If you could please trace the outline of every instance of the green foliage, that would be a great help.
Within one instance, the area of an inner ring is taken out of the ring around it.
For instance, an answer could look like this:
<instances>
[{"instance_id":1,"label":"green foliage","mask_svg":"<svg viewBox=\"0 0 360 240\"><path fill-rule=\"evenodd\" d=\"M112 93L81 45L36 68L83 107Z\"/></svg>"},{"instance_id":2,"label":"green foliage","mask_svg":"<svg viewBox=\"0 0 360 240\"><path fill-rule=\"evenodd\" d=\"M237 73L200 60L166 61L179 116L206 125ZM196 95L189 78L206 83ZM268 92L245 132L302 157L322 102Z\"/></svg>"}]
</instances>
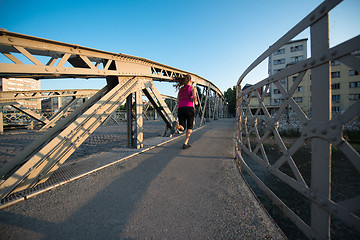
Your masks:
<instances>
[{"instance_id":1,"label":"green foliage","mask_svg":"<svg viewBox=\"0 0 360 240\"><path fill-rule=\"evenodd\" d=\"M236 88L234 85L233 88L228 88L228 90L224 92L225 101L226 101L228 108L229 114L233 116L235 116L236 110Z\"/></svg>"}]
</instances>

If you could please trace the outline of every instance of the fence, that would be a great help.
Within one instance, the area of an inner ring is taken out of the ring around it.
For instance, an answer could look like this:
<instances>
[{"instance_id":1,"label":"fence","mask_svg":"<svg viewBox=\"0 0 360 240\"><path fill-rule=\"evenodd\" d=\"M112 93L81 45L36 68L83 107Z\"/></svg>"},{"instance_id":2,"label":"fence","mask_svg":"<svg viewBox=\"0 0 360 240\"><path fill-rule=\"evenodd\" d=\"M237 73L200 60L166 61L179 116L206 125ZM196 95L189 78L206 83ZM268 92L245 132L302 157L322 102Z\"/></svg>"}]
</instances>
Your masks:
<instances>
[{"instance_id":1,"label":"fence","mask_svg":"<svg viewBox=\"0 0 360 240\"><path fill-rule=\"evenodd\" d=\"M359 216L360 204L360 193L337 200L332 193L331 174L335 169L331 169L332 153L333 148L342 153L351 166L351 170L356 172L353 179L347 179L348 184L359 181L360 163L360 155L344 137L343 132L344 126L356 118L360 111L360 102L358 101L352 105L337 118L333 118L331 114L331 61L338 61L360 73L360 60L355 54L360 48L360 35L329 49L329 12L342 1L336 0L333 1L325 1L301 21L253 62L240 77L237 86L237 117L236 155L240 168L246 171L259 186L284 213L308 238L321 239L330 239L331 219L335 217L357 232L360 228L360 220ZM250 72L264 60L291 40L308 27L310 28L311 40L311 57L296 63L242 91L240 83ZM286 184L310 202L309 215L309 220L304 220L302 216L270 189L267 182L262 180L260 176L248 165L249 161L253 161L278 180ZM284 139L278 129L280 120L290 109L296 116L301 126L298 138L291 143ZM304 75L311 71L311 114L304 112L293 97L296 90L303 80ZM308 146L311 164L309 176L304 176L300 163L294 156L304 145ZM265 99L272 84L276 86L282 96L283 102L274 110L270 111L270 106L265 103ZM296 80L286 90L280 80L297 74ZM271 150L276 150L277 154L271 153L268 147L269 139L273 139L275 146ZM250 104L254 100L256 107L251 109Z\"/></svg>"}]
</instances>

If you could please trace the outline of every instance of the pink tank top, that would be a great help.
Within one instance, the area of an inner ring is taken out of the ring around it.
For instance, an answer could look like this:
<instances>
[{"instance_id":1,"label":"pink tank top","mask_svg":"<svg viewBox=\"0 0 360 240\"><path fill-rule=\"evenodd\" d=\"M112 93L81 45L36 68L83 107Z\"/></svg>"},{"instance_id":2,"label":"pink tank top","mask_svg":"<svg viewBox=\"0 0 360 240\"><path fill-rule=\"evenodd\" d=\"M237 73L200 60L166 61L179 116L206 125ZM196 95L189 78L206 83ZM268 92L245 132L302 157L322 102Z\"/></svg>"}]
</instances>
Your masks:
<instances>
[{"instance_id":1,"label":"pink tank top","mask_svg":"<svg viewBox=\"0 0 360 240\"><path fill-rule=\"evenodd\" d=\"M193 102L194 98L193 100L192 90L192 86L190 85L184 85L179 91L179 101L178 108L185 107L194 107Z\"/></svg>"}]
</instances>

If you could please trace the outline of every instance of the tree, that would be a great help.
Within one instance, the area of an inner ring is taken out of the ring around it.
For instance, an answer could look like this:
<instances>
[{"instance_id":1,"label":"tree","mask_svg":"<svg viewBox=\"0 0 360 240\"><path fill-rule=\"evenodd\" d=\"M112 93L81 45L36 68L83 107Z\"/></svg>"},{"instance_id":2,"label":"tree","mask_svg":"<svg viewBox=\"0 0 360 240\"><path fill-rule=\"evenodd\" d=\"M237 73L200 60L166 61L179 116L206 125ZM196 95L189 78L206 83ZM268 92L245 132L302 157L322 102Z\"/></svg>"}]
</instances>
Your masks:
<instances>
[{"instance_id":1,"label":"tree","mask_svg":"<svg viewBox=\"0 0 360 240\"><path fill-rule=\"evenodd\" d=\"M236 88L234 85L233 88L228 88L228 90L224 92L224 95L226 103L228 107L229 115L234 116L235 116L236 110Z\"/></svg>"}]
</instances>

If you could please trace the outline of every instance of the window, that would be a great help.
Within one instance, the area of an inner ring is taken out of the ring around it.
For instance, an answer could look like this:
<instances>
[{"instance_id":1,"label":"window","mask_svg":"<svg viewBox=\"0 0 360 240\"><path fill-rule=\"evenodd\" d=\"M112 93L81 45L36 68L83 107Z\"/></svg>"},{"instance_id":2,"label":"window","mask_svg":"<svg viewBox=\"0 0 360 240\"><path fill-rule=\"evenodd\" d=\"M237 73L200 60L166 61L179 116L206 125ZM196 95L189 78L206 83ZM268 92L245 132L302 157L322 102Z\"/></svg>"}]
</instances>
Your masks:
<instances>
[{"instance_id":1,"label":"window","mask_svg":"<svg viewBox=\"0 0 360 240\"><path fill-rule=\"evenodd\" d=\"M274 104L281 104L283 101L283 99L274 99Z\"/></svg>"},{"instance_id":2,"label":"window","mask_svg":"<svg viewBox=\"0 0 360 240\"><path fill-rule=\"evenodd\" d=\"M334 101L339 102L340 100L340 95L332 95L332 101Z\"/></svg>"},{"instance_id":3,"label":"window","mask_svg":"<svg viewBox=\"0 0 360 240\"><path fill-rule=\"evenodd\" d=\"M349 82L349 88L356 88L360 87L360 82Z\"/></svg>"},{"instance_id":4,"label":"window","mask_svg":"<svg viewBox=\"0 0 360 240\"><path fill-rule=\"evenodd\" d=\"M302 92L303 87L302 86L298 86L298 87L296 91L297 92Z\"/></svg>"},{"instance_id":5,"label":"window","mask_svg":"<svg viewBox=\"0 0 360 240\"><path fill-rule=\"evenodd\" d=\"M294 76L293 78L293 82L295 82L297 78L297 76Z\"/></svg>"},{"instance_id":6,"label":"window","mask_svg":"<svg viewBox=\"0 0 360 240\"><path fill-rule=\"evenodd\" d=\"M340 76L340 71L336 71L338 72L331 72L331 78L339 78Z\"/></svg>"},{"instance_id":7,"label":"window","mask_svg":"<svg viewBox=\"0 0 360 240\"><path fill-rule=\"evenodd\" d=\"M290 51L291 49L291 52L302 51L303 49L303 45L300 45L296 46L291 47Z\"/></svg>"},{"instance_id":8,"label":"window","mask_svg":"<svg viewBox=\"0 0 360 240\"><path fill-rule=\"evenodd\" d=\"M340 83L333 83L335 84L331 84L331 88L334 89L340 89Z\"/></svg>"},{"instance_id":9,"label":"window","mask_svg":"<svg viewBox=\"0 0 360 240\"><path fill-rule=\"evenodd\" d=\"M360 94L350 94L349 96L349 100L359 100L360 98Z\"/></svg>"},{"instance_id":10,"label":"window","mask_svg":"<svg viewBox=\"0 0 360 240\"><path fill-rule=\"evenodd\" d=\"M340 65L340 62L335 60L333 61L331 61L331 66L336 66Z\"/></svg>"},{"instance_id":11,"label":"window","mask_svg":"<svg viewBox=\"0 0 360 240\"><path fill-rule=\"evenodd\" d=\"M338 106L333 106L332 108L332 112L340 112L340 107Z\"/></svg>"},{"instance_id":12,"label":"window","mask_svg":"<svg viewBox=\"0 0 360 240\"><path fill-rule=\"evenodd\" d=\"M295 97L293 98L296 103L298 103L302 102L302 97Z\"/></svg>"},{"instance_id":13,"label":"window","mask_svg":"<svg viewBox=\"0 0 360 240\"><path fill-rule=\"evenodd\" d=\"M285 58L281 58L283 59L274 60L274 65L283 64L285 63Z\"/></svg>"},{"instance_id":14,"label":"window","mask_svg":"<svg viewBox=\"0 0 360 240\"><path fill-rule=\"evenodd\" d=\"M298 56L294 57L291 57L291 62L293 63L298 62L302 60L303 60L303 56Z\"/></svg>"},{"instance_id":15,"label":"window","mask_svg":"<svg viewBox=\"0 0 360 240\"><path fill-rule=\"evenodd\" d=\"M281 94L280 90L278 89L274 89L274 94Z\"/></svg>"},{"instance_id":16,"label":"window","mask_svg":"<svg viewBox=\"0 0 360 240\"><path fill-rule=\"evenodd\" d=\"M283 69L274 69L273 73L275 74L281 71Z\"/></svg>"},{"instance_id":17,"label":"window","mask_svg":"<svg viewBox=\"0 0 360 240\"><path fill-rule=\"evenodd\" d=\"M359 73L357 71L353 70L349 70L349 76L352 76L359 75Z\"/></svg>"},{"instance_id":18,"label":"window","mask_svg":"<svg viewBox=\"0 0 360 240\"><path fill-rule=\"evenodd\" d=\"M285 53L285 49L283 48L278 50L274 53L274 55L278 55L283 54Z\"/></svg>"}]
</instances>

